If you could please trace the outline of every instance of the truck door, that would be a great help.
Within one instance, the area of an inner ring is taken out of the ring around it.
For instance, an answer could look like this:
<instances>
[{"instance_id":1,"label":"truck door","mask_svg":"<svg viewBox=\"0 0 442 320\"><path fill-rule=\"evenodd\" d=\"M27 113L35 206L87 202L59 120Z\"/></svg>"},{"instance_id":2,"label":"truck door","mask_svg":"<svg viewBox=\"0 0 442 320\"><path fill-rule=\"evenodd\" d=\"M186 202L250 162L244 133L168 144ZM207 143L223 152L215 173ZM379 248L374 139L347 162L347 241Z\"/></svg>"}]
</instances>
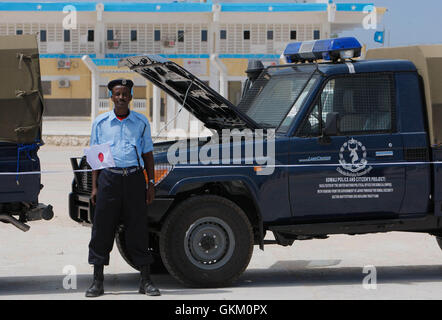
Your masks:
<instances>
[{"instance_id":1,"label":"truck door","mask_svg":"<svg viewBox=\"0 0 442 320\"><path fill-rule=\"evenodd\" d=\"M396 124L393 74L379 74L371 73L338 76L328 79L291 141L289 158L291 163L289 178L290 198L293 217L315 217L335 215L339 216L378 217L395 215L399 213L404 194L405 178L405 168L397 163L404 160L402 139L396 131ZM321 138L327 116L331 112L338 113L338 131L336 135Z\"/></svg>"}]
</instances>

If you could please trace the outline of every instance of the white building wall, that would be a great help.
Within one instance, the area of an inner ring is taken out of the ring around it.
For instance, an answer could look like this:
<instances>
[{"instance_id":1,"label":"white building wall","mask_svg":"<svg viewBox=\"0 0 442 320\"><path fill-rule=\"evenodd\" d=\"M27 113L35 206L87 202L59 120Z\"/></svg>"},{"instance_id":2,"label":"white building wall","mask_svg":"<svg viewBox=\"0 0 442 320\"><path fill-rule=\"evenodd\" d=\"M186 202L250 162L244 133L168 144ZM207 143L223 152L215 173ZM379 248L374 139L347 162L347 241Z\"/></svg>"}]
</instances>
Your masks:
<instances>
[{"instance_id":1,"label":"white building wall","mask_svg":"<svg viewBox=\"0 0 442 320\"><path fill-rule=\"evenodd\" d=\"M64 17L63 13L37 12L4 12L0 21L0 35L7 35L16 34L17 30L21 30L25 33L36 33L42 30L47 30L47 42L40 42L41 53L89 54L95 53L100 54L112 53L119 54L145 53L160 54L210 54L210 43L217 37L218 46L213 53L244 54L280 54L287 42L296 41L312 40L314 30L319 30L322 39L326 37L330 28L326 13L322 12L264 13L247 13L247 23L243 23L244 19L244 13L231 12L220 12L220 18L219 29L227 31L227 40L219 39L219 32L212 32L213 17L211 12L195 13L130 13L103 12L102 25L97 20L97 12L78 12L77 17L77 29L71 31L71 42L63 42L63 29L62 22ZM87 30L94 30L95 43L87 40ZM113 30L115 40L107 42L107 30ZM184 42L177 41L178 30L184 30ZM161 33L161 41L154 41L154 31L158 29ZM201 30L207 30L208 41L201 41ZM131 41L130 33L132 29L137 31L137 41ZM246 30L250 31L250 40L243 39L243 34ZM290 31L296 31L297 35L296 39L290 39ZM267 31L273 31L273 39L267 39ZM174 45L165 44L167 40L174 41Z\"/></svg>"}]
</instances>

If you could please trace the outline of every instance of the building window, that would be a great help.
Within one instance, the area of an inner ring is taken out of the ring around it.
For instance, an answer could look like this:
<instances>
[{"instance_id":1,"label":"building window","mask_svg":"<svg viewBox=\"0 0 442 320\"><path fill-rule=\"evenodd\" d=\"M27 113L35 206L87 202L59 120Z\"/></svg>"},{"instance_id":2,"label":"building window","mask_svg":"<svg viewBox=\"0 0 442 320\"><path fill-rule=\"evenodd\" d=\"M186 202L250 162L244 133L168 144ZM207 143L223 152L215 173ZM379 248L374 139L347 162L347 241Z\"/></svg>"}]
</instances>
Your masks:
<instances>
[{"instance_id":1,"label":"building window","mask_svg":"<svg viewBox=\"0 0 442 320\"><path fill-rule=\"evenodd\" d=\"M178 37L177 41L180 42L184 42L184 31L182 30L178 30Z\"/></svg>"},{"instance_id":2,"label":"building window","mask_svg":"<svg viewBox=\"0 0 442 320\"><path fill-rule=\"evenodd\" d=\"M267 40L273 40L273 30L268 30L267 33Z\"/></svg>"},{"instance_id":3,"label":"building window","mask_svg":"<svg viewBox=\"0 0 442 320\"><path fill-rule=\"evenodd\" d=\"M208 38L207 30L201 30L201 41L203 42L207 42Z\"/></svg>"},{"instance_id":4,"label":"building window","mask_svg":"<svg viewBox=\"0 0 442 320\"><path fill-rule=\"evenodd\" d=\"M239 103L241 99L241 94L242 88L241 81L228 81L228 99L235 105L239 104Z\"/></svg>"},{"instance_id":5,"label":"building window","mask_svg":"<svg viewBox=\"0 0 442 320\"><path fill-rule=\"evenodd\" d=\"M320 31L318 30L314 30L314 40L319 40L320 38Z\"/></svg>"},{"instance_id":6,"label":"building window","mask_svg":"<svg viewBox=\"0 0 442 320\"><path fill-rule=\"evenodd\" d=\"M88 30L87 37L87 41L89 42L93 42L94 40L94 30Z\"/></svg>"},{"instance_id":7,"label":"building window","mask_svg":"<svg viewBox=\"0 0 442 320\"><path fill-rule=\"evenodd\" d=\"M43 81L41 82L42 86L43 95L51 95L51 81Z\"/></svg>"},{"instance_id":8,"label":"building window","mask_svg":"<svg viewBox=\"0 0 442 320\"><path fill-rule=\"evenodd\" d=\"M70 30L64 30L64 42L70 42Z\"/></svg>"},{"instance_id":9,"label":"building window","mask_svg":"<svg viewBox=\"0 0 442 320\"><path fill-rule=\"evenodd\" d=\"M154 30L154 41L160 41L161 39L161 31L159 30Z\"/></svg>"},{"instance_id":10,"label":"building window","mask_svg":"<svg viewBox=\"0 0 442 320\"><path fill-rule=\"evenodd\" d=\"M137 30L131 30L131 41L137 41Z\"/></svg>"},{"instance_id":11,"label":"building window","mask_svg":"<svg viewBox=\"0 0 442 320\"><path fill-rule=\"evenodd\" d=\"M107 30L107 40L114 40L114 35L113 30Z\"/></svg>"},{"instance_id":12,"label":"building window","mask_svg":"<svg viewBox=\"0 0 442 320\"><path fill-rule=\"evenodd\" d=\"M250 32L249 30L245 30L243 33L243 39L246 40L250 40Z\"/></svg>"},{"instance_id":13,"label":"building window","mask_svg":"<svg viewBox=\"0 0 442 320\"><path fill-rule=\"evenodd\" d=\"M18 29L17 31L16 29L16 35L22 35L23 34L23 30Z\"/></svg>"},{"instance_id":14,"label":"building window","mask_svg":"<svg viewBox=\"0 0 442 320\"><path fill-rule=\"evenodd\" d=\"M46 42L47 40L47 31L45 30L40 30L40 42Z\"/></svg>"},{"instance_id":15,"label":"building window","mask_svg":"<svg viewBox=\"0 0 442 320\"><path fill-rule=\"evenodd\" d=\"M226 30L220 30L220 39L224 39L223 40L227 39L227 34Z\"/></svg>"},{"instance_id":16,"label":"building window","mask_svg":"<svg viewBox=\"0 0 442 320\"><path fill-rule=\"evenodd\" d=\"M162 96L160 99L160 121L164 121L165 119L165 100ZM153 111L153 97L149 98L149 116L151 121L152 121Z\"/></svg>"},{"instance_id":17,"label":"building window","mask_svg":"<svg viewBox=\"0 0 442 320\"><path fill-rule=\"evenodd\" d=\"M297 38L297 31L295 30L291 30L290 33L290 40L296 40Z\"/></svg>"}]
</instances>

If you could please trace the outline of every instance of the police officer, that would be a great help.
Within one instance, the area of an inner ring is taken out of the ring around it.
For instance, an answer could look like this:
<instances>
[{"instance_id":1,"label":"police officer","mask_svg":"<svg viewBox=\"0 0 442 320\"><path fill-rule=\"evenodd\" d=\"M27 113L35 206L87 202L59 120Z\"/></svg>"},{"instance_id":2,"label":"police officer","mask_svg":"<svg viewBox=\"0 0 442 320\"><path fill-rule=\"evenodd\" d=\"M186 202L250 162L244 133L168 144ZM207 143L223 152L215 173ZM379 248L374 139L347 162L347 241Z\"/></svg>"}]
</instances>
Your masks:
<instances>
[{"instance_id":1,"label":"police officer","mask_svg":"<svg viewBox=\"0 0 442 320\"><path fill-rule=\"evenodd\" d=\"M92 202L95 206L95 210L91 240L89 246L89 263L94 265L94 279L92 285L86 292L86 297L96 297L104 294L103 283L103 266L109 264L109 254L112 249L114 238L118 225L122 222L125 227L125 240L129 255L136 266L140 267L141 275L139 293L155 296L161 295L150 278L150 272L149 265L154 261L148 249L148 237L146 204L152 203L154 196L154 173L153 144L151 139L150 126L147 118L143 115L130 110L128 106L132 98L131 91L133 84L131 80L119 79L108 82L108 88L112 93L111 99L114 104L114 109L97 117L93 123L90 144L95 145L109 143L116 167L92 171ZM148 175L147 185L143 170L143 163Z\"/></svg>"}]
</instances>

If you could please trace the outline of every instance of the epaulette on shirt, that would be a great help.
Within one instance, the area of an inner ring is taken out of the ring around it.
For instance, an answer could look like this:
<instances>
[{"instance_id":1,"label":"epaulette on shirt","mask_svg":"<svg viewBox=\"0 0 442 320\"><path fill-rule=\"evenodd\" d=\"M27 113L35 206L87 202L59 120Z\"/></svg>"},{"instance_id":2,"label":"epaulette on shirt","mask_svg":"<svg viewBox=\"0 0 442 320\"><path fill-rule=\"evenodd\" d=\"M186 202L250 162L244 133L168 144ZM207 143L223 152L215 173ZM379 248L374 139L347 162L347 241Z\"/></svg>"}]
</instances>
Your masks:
<instances>
[{"instance_id":1,"label":"epaulette on shirt","mask_svg":"<svg viewBox=\"0 0 442 320\"><path fill-rule=\"evenodd\" d=\"M133 112L136 116L139 119L143 121L146 125L149 124L148 120L146 116L142 114L131 110L131 114Z\"/></svg>"}]
</instances>

